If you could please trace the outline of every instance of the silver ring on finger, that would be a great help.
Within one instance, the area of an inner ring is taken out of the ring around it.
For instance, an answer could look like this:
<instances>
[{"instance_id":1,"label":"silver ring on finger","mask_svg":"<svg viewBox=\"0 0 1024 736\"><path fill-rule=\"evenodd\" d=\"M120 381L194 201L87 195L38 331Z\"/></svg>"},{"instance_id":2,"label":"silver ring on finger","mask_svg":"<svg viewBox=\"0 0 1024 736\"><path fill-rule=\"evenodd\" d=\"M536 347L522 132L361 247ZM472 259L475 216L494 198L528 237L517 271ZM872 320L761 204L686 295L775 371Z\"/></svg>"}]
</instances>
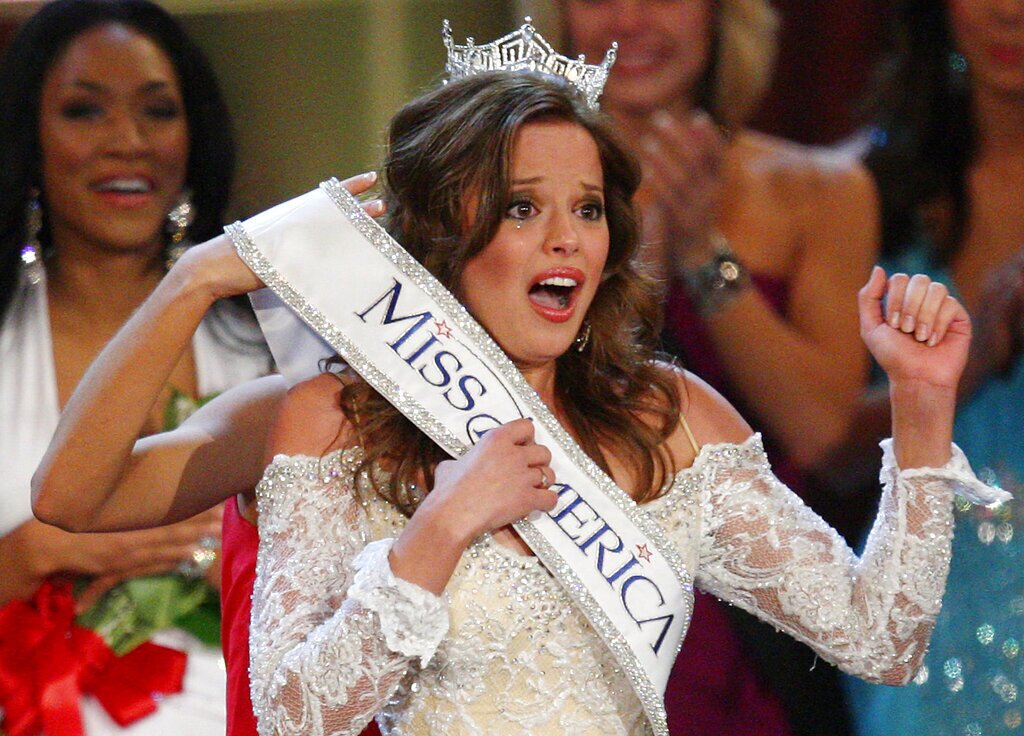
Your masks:
<instances>
[{"instance_id":1,"label":"silver ring on finger","mask_svg":"<svg viewBox=\"0 0 1024 736\"><path fill-rule=\"evenodd\" d=\"M207 571L217 560L219 556L219 541L214 537L205 537L200 540L198 545L193 548L190 559L179 564L177 570L178 574L190 579L198 579L203 577Z\"/></svg>"},{"instance_id":2,"label":"silver ring on finger","mask_svg":"<svg viewBox=\"0 0 1024 736\"><path fill-rule=\"evenodd\" d=\"M539 466L539 470L541 474L541 478L540 482L536 487L543 489L548 489L551 483L544 468Z\"/></svg>"}]
</instances>

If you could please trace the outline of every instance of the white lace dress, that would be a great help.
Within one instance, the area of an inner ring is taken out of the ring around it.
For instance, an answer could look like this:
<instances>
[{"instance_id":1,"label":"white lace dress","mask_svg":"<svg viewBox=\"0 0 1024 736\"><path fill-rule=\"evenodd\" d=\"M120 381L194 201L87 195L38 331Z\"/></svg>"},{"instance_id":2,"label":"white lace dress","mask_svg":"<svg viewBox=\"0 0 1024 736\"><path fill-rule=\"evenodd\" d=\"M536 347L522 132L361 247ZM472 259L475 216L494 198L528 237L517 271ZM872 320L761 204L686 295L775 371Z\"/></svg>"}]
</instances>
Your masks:
<instances>
[{"instance_id":1,"label":"white lace dress","mask_svg":"<svg viewBox=\"0 0 1024 736\"><path fill-rule=\"evenodd\" d=\"M366 479L353 475L362 451L356 447L319 458L277 456L258 487L260 539L251 633L251 685L260 734L357 734L375 715L384 734L647 734L640 702L603 644L540 563L484 537L468 548L441 598L392 575L386 555L406 521L395 509L365 488ZM804 642L844 670L874 681L906 682L919 663L939 607L948 565L952 529L951 500L957 484L978 484L958 449L945 468L899 471L889 449L882 472L886 487L876 524L863 557L857 558L840 537L773 476L757 434L742 444L703 447L693 467L679 473L669 493L645 506L676 545L699 587L760 616Z\"/></svg>"}]
</instances>

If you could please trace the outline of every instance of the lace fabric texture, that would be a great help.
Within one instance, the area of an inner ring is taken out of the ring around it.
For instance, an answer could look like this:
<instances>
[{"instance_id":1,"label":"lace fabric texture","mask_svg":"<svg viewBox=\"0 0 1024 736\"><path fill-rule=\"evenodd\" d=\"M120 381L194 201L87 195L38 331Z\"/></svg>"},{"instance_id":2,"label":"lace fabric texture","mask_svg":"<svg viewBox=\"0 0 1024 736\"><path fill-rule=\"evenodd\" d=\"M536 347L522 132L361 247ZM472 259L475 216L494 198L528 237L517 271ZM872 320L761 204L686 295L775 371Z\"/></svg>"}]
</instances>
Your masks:
<instances>
[{"instance_id":1,"label":"lace fabric texture","mask_svg":"<svg viewBox=\"0 0 1024 736\"><path fill-rule=\"evenodd\" d=\"M251 632L253 701L261 734L357 734L375 714L384 734L647 734L643 711L623 673L596 634L536 558L522 556L484 536L466 551L442 599L391 574L386 551L406 520L354 475L362 451L355 447L319 458L278 456L257 488L260 511L260 543ZM757 434L742 444L704 447L693 467L680 472L668 494L647 505L705 590L755 613L796 637L845 670L874 681L901 683L910 679L921 659L942 598L952 531L951 498L956 487L977 482L958 450L945 468L900 472L889 453L882 472L887 486L864 556L857 558L838 535L773 477Z\"/></svg>"}]
</instances>

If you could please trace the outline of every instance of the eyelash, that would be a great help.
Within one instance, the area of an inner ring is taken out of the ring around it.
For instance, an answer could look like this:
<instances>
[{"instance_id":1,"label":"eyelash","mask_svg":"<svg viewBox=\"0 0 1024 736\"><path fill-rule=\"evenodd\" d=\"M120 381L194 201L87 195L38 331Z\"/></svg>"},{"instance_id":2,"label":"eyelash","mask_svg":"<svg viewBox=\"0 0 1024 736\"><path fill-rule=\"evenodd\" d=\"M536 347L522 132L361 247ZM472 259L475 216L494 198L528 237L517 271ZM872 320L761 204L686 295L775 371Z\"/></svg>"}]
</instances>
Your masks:
<instances>
[{"instance_id":1,"label":"eyelash","mask_svg":"<svg viewBox=\"0 0 1024 736\"><path fill-rule=\"evenodd\" d=\"M64 118L75 120L90 118L96 117L101 111L99 106L91 103L72 103L65 105L62 109L62 114Z\"/></svg>"},{"instance_id":2,"label":"eyelash","mask_svg":"<svg viewBox=\"0 0 1024 736\"><path fill-rule=\"evenodd\" d=\"M526 198L521 198L513 201L506 210L506 217L518 220L524 220L528 217L536 212L536 208L532 201ZM530 208L530 212L523 214L517 210L524 207Z\"/></svg>"},{"instance_id":3,"label":"eyelash","mask_svg":"<svg viewBox=\"0 0 1024 736\"><path fill-rule=\"evenodd\" d=\"M590 202L581 206L580 210L592 209L594 213L590 216L583 215L585 220L592 221L598 221L604 216L604 207L602 203L598 202Z\"/></svg>"},{"instance_id":4,"label":"eyelash","mask_svg":"<svg viewBox=\"0 0 1024 736\"><path fill-rule=\"evenodd\" d=\"M513 200L506 211L506 217L517 220L524 220L536 212L536 207L531 200L524 198ZM588 221L598 221L604 216L604 205L600 202L589 202L579 206L579 211L584 219ZM524 207L530 208L530 212L524 214L518 210ZM591 214L585 214L587 210L592 210Z\"/></svg>"},{"instance_id":5,"label":"eyelash","mask_svg":"<svg viewBox=\"0 0 1024 736\"><path fill-rule=\"evenodd\" d=\"M152 105L146 108L146 113L151 116L163 120L171 120L180 116L181 112L180 106L174 103Z\"/></svg>"},{"instance_id":6,"label":"eyelash","mask_svg":"<svg viewBox=\"0 0 1024 736\"><path fill-rule=\"evenodd\" d=\"M61 111L62 116L70 120L86 120L96 118L103 114L104 110L100 104L83 102L81 103L70 103L64 106ZM162 121L173 120L181 116L181 109L178 104L172 102L168 103L157 103L143 107L143 112L147 117Z\"/></svg>"}]
</instances>

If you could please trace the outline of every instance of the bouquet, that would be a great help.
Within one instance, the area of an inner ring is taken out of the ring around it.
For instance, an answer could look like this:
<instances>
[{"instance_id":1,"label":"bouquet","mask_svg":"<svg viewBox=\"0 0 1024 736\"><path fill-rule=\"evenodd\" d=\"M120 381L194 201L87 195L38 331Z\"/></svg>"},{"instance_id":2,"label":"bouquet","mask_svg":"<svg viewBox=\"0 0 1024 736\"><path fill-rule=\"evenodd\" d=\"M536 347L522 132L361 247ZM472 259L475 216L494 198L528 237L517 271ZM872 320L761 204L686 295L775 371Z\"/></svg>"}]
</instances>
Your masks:
<instances>
[{"instance_id":1,"label":"bouquet","mask_svg":"<svg viewBox=\"0 0 1024 736\"><path fill-rule=\"evenodd\" d=\"M126 726L155 711L162 696L181 691L187 658L185 653L149 642L153 634L170 626L185 629L209 645L218 645L220 628L219 598L215 589L202 579L202 573L217 559L218 540L202 540L191 560L174 572L129 579L110 589L88 610L75 615L75 588L70 583L53 580L44 583L31 600L15 601L0 608L0 736L80 736L84 733L79 706L81 695L92 694L119 725ZM175 390L164 411L164 431L173 429L213 396L195 400Z\"/></svg>"}]
</instances>

